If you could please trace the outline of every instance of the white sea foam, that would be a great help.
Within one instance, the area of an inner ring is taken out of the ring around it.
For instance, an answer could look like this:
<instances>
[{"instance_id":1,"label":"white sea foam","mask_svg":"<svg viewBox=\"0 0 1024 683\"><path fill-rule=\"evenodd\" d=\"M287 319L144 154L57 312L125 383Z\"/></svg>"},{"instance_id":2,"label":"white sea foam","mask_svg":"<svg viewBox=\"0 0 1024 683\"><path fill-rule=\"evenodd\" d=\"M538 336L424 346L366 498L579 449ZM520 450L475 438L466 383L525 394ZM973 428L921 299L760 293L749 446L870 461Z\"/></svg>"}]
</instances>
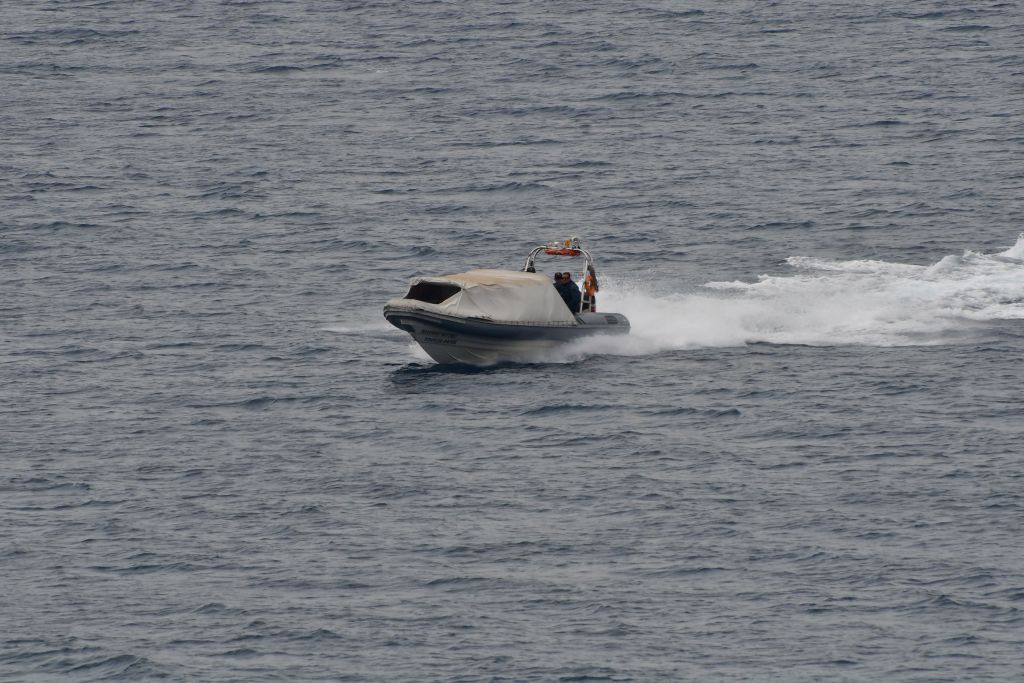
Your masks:
<instances>
[{"instance_id":1,"label":"white sea foam","mask_svg":"<svg viewBox=\"0 0 1024 683\"><path fill-rule=\"evenodd\" d=\"M925 266L865 260L839 261L792 256L787 263L796 272L777 276L762 275L756 282L710 282L695 291L654 297L636 285L606 277L599 300L602 310L623 312L630 320L633 328L629 337L601 337L584 340L570 348L565 360L597 353L637 355L680 349L735 346L758 342L828 346L843 345L889 346L942 344L958 341L993 320L1024 319L1024 233L1012 248L991 256L968 251L961 256L947 256L934 265Z\"/></svg>"},{"instance_id":2,"label":"white sea foam","mask_svg":"<svg viewBox=\"0 0 1024 683\"><path fill-rule=\"evenodd\" d=\"M344 335L363 335L372 333L389 332L394 328L383 319L379 321L354 323L349 324L341 323L335 323L327 325L321 328L324 331L332 332Z\"/></svg>"},{"instance_id":3,"label":"white sea foam","mask_svg":"<svg viewBox=\"0 0 1024 683\"><path fill-rule=\"evenodd\" d=\"M1021 233L1018 237L1017 242L1011 247L1005 251L1000 253L999 256L1006 258L1018 259L1019 260L1024 260L1024 233Z\"/></svg>"}]
</instances>

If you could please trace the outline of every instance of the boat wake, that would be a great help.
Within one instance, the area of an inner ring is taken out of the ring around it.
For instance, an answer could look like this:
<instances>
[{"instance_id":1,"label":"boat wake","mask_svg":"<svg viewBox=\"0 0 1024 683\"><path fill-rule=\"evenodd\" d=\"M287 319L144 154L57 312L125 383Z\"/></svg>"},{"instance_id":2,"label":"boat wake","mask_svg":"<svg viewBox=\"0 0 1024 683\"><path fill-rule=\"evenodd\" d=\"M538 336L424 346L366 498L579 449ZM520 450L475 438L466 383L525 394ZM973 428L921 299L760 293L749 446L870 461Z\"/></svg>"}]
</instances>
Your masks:
<instances>
[{"instance_id":1,"label":"boat wake","mask_svg":"<svg viewBox=\"0 0 1024 683\"><path fill-rule=\"evenodd\" d=\"M1024 319L1024 233L1013 246L1003 252L989 255L968 251L961 256L949 255L930 267L871 260L839 261L795 256L786 260L794 273L780 276L763 275L755 282L711 282L691 292L652 297L633 283L604 277L600 301L602 309L623 311L633 324L629 337L584 339L559 352L551 361L570 361L596 354L642 355L670 350L738 346L760 343L830 346L850 345L877 346L938 345L975 340L991 332L997 321Z\"/></svg>"}]
</instances>

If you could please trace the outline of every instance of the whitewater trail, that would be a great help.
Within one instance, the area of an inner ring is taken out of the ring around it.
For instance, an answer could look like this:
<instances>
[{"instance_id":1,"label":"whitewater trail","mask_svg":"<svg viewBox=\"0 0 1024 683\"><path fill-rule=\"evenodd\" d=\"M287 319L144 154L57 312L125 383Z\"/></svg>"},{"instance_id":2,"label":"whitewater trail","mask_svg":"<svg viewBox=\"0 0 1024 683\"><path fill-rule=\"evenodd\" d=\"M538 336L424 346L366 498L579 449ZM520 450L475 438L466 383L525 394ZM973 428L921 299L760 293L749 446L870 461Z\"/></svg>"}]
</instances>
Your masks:
<instances>
[{"instance_id":1,"label":"whitewater trail","mask_svg":"<svg viewBox=\"0 0 1024 683\"><path fill-rule=\"evenodd\" d=\"M949 255L930 267L870 260L838 261L806 257L790 257L786 263L796 272L786 275L763 275L755 282L711 282L692 292L653 297L631 282L606 278L600 301L602 310L623 312L631 320L632 330L630 336L585 339L559 355L561 359L570 360L593 354L641 355L670 350L738 346L753 343L794 344L822 346L858 345L875 346L936 345L976 338L994 321L1024 319L1024 233L1012 247L993 256L967 251L961 256Z\"/></svg>"}]
</instances>

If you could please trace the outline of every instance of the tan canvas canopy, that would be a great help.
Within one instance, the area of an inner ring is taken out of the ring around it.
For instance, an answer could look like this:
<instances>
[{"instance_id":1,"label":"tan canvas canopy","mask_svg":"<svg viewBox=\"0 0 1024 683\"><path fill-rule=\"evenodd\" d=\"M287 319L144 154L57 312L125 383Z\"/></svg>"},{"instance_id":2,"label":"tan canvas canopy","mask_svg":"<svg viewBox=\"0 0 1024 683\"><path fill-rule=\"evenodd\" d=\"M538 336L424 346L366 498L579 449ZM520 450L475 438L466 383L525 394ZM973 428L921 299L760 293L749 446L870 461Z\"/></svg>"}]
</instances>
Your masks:
<instances>
[{"instance_id":1,"label":"tan canvas canopy","mask_svg":"<svg viewBox=\"0 0 1024 683\"><path fill-rule=\"evenodd\" d=\"M491 269L481 269L439 277L414 278L406 298L390 300L388 305L434 312L466 318L479 318L500 322L547 324L573 324L576 320L546 275L525 272Z\"/></svg>"}]
</instances>

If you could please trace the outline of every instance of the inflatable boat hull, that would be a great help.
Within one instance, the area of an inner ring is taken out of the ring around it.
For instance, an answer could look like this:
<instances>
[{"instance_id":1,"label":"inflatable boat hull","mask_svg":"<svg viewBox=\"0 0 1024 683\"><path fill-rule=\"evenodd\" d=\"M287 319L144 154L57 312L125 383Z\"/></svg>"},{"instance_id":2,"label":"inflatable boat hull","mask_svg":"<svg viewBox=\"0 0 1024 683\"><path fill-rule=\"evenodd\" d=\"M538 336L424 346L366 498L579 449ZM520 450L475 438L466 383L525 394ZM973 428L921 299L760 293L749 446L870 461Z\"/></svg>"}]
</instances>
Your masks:
<instances>
[{"instance_id":1,"label":"inflatable boat hull","mask_svg":"<svg viewBox=\"0 0 1024 683\"><path fill-rule=\"evenodd\" d=\"M489 365L501 362L534 362L551 351L570 342L595 334L629 334L630 326L625 316L615 313L583 313L575 315L575 322L530 323L493 321L482 318L465 318L389 304L384 309L384 315L391 324L410 334L431 358L441 364Z\"/></svg>"}]
</instances>

